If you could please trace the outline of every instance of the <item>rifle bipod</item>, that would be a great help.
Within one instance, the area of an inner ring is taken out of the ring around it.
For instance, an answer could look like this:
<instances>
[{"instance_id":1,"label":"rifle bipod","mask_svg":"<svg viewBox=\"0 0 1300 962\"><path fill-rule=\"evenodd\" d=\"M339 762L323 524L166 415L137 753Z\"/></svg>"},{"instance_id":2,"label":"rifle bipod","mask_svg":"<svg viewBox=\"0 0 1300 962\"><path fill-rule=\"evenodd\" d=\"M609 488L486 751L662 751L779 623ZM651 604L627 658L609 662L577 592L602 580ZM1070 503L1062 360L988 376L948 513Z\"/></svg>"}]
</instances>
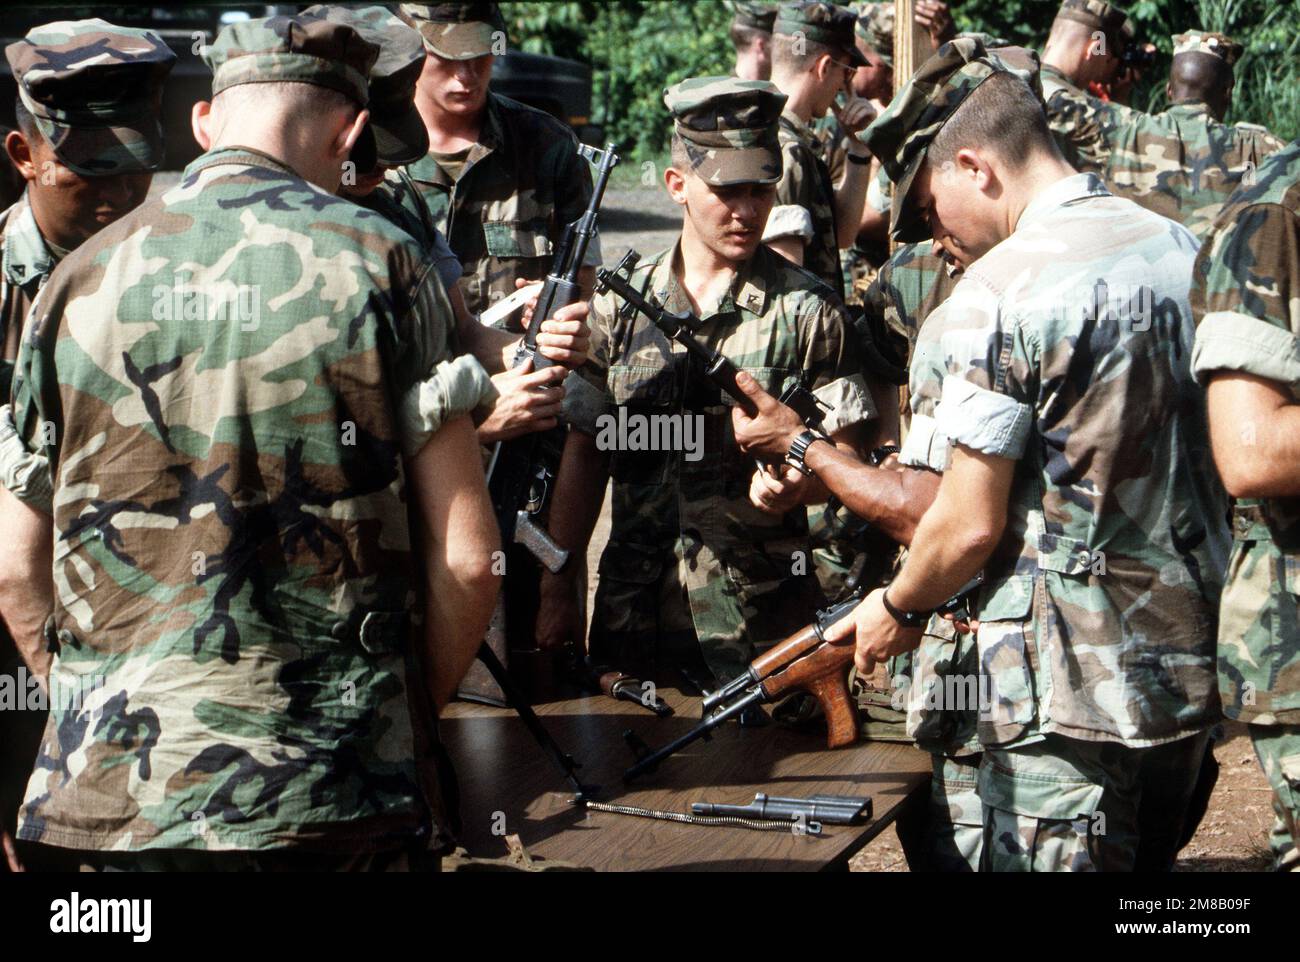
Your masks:
<instances>
[{"instance_id":1,"label":"rifle bipod","mask_svg":"<svg viewBox=\"0 0 1300 962\"><path fill-rule=\"evenodd\" d=\"M550 755L574 790L574 804L583 805L589 800L598 796L601 787L585 785L576 774L581 764L561 749L511 680L507 670L488 644L484 642L476 655L487 669L503 693L507 702L515 711L538 744Z\"/></svg>"}]
</instances>

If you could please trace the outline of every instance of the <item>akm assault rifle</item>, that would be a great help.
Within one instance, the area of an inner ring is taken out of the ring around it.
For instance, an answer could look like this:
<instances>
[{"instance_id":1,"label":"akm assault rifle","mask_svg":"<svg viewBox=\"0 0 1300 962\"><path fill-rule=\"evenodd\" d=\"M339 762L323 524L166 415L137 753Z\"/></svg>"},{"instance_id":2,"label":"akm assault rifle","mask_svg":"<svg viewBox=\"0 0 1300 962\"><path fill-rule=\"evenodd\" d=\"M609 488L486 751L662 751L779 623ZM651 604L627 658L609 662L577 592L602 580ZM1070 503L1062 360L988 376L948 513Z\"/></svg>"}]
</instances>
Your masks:
<instances>
[{"instance_id":1,"label":"akm assault rifle","mask_svg":"<svg viewBox=\"0 0 1300 962\"><path fill-rule=\"evenodd\" d=\"M533 518L543 509L552 477L538 432L496 445L487 473L489 492L504 544L521 543L550 571L557 574L568 560L569 552L558 545ZM610 173L620 160L610 143L602 150L579 144L577 150L588 161L597 164L597 174L587 209L577 221L567 226L529 324L511 366L516 369L531 361L535 371L553 364L538 350L537 339L543 322L553 317L555 312L581 299L578 276L590 242L596 233L596 221ZM525 697L511 682L507 668L485 640L477 655L501 691L507 704L515 710L535 739L556 764L574 789L576 800L583 801L598 792L598 787L585 785L576 774L580 764L558 746L532 710Z\"/></svg>"},{"instance_id":2,"label":"akm assault rifle","mask_svg":"<svg viewBox=\"0 0 1300 962\"><path fill-rule=\"evenodd\" d=\"M629 781L656 769L662 761L697 740L708 737L712 730L751 706L773 702L797 691L807 691L819 700L826 720L828 749L853 743L858 737L857 711L846 685L847 672L854 659L855 647L852 643L831 643L824 640L827 629L851 613L865 595L859 592L818 612L810 625L753 660L748 670L703 700L704 719L696 726L660 750L651 751L628 730L624 736L639 760L624 773L624 781ZM955 613L965 605L966 598L983 580L978 575L938 609L939 613Z\"/></svg>"},{"instance_id":3,"label":"akm assault rifle","mask_svg":"<svg viewBox=\"0 0 1300 962\"><path fill-rule=\"evenodd\" d=\"M522 543L551 573L558 573L568 561L569 552L557 545L533 518L543 509L552 479L551 467L541 455L541 439L536 431L519 438L497 444L488 469L488 488L504 543ZM596 220L609 175L620 159L610 143L602 150L579 144L578 153L598 167L591 198L585 213L567 228L539 297L527 331L518 348L512 366L514 370L531 361L535 371L553 365L536 347L542 322L553 317L557 310L579 301L581 293L577 278L589 245L596 232Z\"/></svg>"},{"instance_id":4,"label":"akm assault rifle","mask_svg":"<svg viewBox=\"0 0 1300 962\"><path fill-rule=\"evenodd\" d=\"M596 293L611 290L625 302L648 319L666 336L682 345L690 355L701 363L704 375L731 398L749 417L757 416L757 410L752 400L740 390L736 382L738 368L720 352L703 344L691 334L701 322L689 312L670 312L661 306L648 301L629 284L624 274L629 274L641 257L636 251L629 251L613 272L601 267L597 272ZM795 381L781 395L780 400L795 411L808 427L819 428L823 417L823 403L801 383Z\"/></svg>"}]
</instances>

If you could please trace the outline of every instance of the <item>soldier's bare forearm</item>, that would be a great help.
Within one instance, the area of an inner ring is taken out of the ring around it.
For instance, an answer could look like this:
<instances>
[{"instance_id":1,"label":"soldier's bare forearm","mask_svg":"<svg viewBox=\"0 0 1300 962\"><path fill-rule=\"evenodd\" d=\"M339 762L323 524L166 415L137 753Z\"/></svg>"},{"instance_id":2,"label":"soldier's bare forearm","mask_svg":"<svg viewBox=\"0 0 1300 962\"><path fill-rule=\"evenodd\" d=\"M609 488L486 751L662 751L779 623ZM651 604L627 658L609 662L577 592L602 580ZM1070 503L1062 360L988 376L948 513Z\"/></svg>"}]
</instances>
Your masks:
<instances>
[{"instance_id":1,"label":"soldier's bare forearm","mask_svg":"<svg viewBox=\"0 0 1300 962\"><path fill-rule=\"evenodd\" d=\"M508 369L513 360L515 349L519 342L520 336L514 333L484 326L471 316L467 315L466 321L457 321L462 349L476 358L490 375L501 373Z\"/></svg>"},{"instance_id":2,"label":"soldier's bare forearm","mask_svg":"<svg viewBox=\"0 0 1300 962\"><path fill-rule=\"evenodd\" d=\"M837 235L837 246L842 249L850 248L856 240L863 213L869 180L869 165L847 162L844 176L835 194Z\"/></svg>"},{"instance_id":3,"label":"soldier's bare forearm","mask_svg":"<svg viewBox=\"0 0 1300 962\"><path fill-rule=\"evenodd\" d=\"M0 543L5 544L5 564L0 567L0 614L29 670L40 679L47 677L52 658L44 642L44 625L53 607L52 563L52 518L18 500L4 488L0 488Z\"/></svg>"},{"instance_id":4,"label":"soldier's bare forearm","mask_svg":"<svg viewBox=\"0 0 1300 962\"><path fill-rule=\"evenodd\" d=\"M880 467L874 467L839 449L825 444L810 445L805 458L806 462L831 493L841 500L850 511L869 522L891 538L905 545L910 544L920 520L934 500L942 477L934 472L901 466L891 460Z\"/></svg>"},{"instance_id":5,"label":"soldier's bare forearm","mask_svg":"<svg viewBox=\"0 0 1300 962\"><path fill-rule=\"evenodd\" d=\"M857 240L860 245L869 246L873 244L884 245L888 239L888 224L889 216L888 212L883 213L868 204L864 203L858 230Z\"/></svg>"},{"instance_id":6,"label":"soldier's bare forearm","mask_svg":"<svg viewBox=\"0 0 1300 962\"><path fill-rule=\"evenodd\" d=\"M890 602L905 611L934 609L956 593L979 572L993 552L1005 528L1015 461L953 445L951 464L943 476L937 494L915 529L906 563L889 589Z\"/></svg>"},{"instance_id":7,"label":"soldier's bare forearm","mask_svg":"<svg viewBox=\"0 0 1300 962\"><path fill-rule=\"evenodd\" d=\"M489 623L500 585L494 564L501 541L486 487L473 426L467 417L459 416L445 423L410 463L410 481L426 558L427 586L423 661L430 699L439 710L450 700L472 662Z\"/></svg>"},{"instance_id":8,"label":"soldier's bare forearm","mask_svg":"<svg viewBox=\"0 0 1300 962\"><path fill-rule=\"evenodd\" d=\"M1300 406L1293 402L1289 391L1276 382L1248 374L1225 373L1213 377L1207 388L1207 401L1214 458L1228 494L1238 498L1285 497L1300 495Z\"/></svg>"}]
</instances>

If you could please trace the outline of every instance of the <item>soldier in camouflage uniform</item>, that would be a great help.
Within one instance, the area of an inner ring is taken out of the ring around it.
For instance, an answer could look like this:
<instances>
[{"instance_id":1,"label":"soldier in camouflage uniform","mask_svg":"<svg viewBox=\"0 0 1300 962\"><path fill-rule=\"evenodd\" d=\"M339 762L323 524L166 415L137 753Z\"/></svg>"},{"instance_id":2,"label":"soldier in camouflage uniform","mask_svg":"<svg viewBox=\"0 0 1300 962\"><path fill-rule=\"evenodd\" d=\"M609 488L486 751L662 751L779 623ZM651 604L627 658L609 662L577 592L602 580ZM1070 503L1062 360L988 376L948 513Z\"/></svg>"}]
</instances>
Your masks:
<instances>
[{"instance_id":1,"label":"soldier in camouflage uniform","mask_svg":"<svg viewBox=\"0 0 1300 962\"><path fill-rule=\"evenodd\" d=\"M1062 159L1030 88L963 45L979 42L962 38L926 64L868 133L871 148L886 161L895 184L894 231L904 241L932 234L965 271L945 306L938 339L944 374L933 429L951 448L937 496L915 533L907 561L888 589L874 592L828 638L857 637L859 671L917 645L928 613L983 568L986 579L976 602L978 657L990 698L977 724L984 750L977 779L984 819L981 869L1168 869L1173 863L1219 704L1213 682L1213 627L1228 545L1222 488L1201 470L1209 442L1189 361L1193 334L1187 298L1196 243L1187 231L1107 193L1096 176L1076 174ZM944 176L950 159L960 170L983 162L985 177Z\"/></svg>"},{"instance_id":2,"label":"soldier in camouflage uniform","mask_svg":"<svg viewBox=\"0 0 1300 962\"><path fill-rule=\"evenodd\" d=\"M846 304L855 305L864 303L864 296L875 276L876 270L888 256L888 216L890 208L890 182L883 168L873 157L870 177L858 232L852 245L840 253ZM854 94L870 101L880 111L887 107L893 96L893 60L895 5L891 2L866 3L859 6L855 32L856 46L869 65L855 71L851 86ZM919 0L914 9L915 21L927 29L933 50L957 35L947 5L937 0ZM845 152L840 144L843 133L834 117L830 116L814 124L827 152L827 161L834 183L840 183L846 161Z\"/></svg>"},{"instance_id":3,"label":"soldier in camouflage uniform","mask_svg":"<svg viewBox=\"0 0 1300 962\"><path fill-rule=\"evenodd\" d=\"M1089 91L1090 84L1109 85L1119 77L1124 67L1121 58L1126 46L1134 41L1135 27L1122 8L1102 0L1063 0L1042 53L1041 76L1049 125L1068 163L1080 172L1089 172L1104 176L1112 139L1116 129L1139 113L1122 104L1101 99Z\"/></svg>"},{"instance_id":4,"label":"soldier in camouflage uniform","mask_svg":"<svg viewBox=\"0 0 1300 962\"><path fill-rule=\"evenodd\" d=\"M5 50L20 92L15 106L19 127L4 138L8 155L26 183L24 194L0 216L0 405L8 402L13 367L30 304L58 261L92 234L144 201L153 172L162 160L162 137L157 115L164 80L177 58L157 35L93 19L40 25ZM0 834L13 835L17 813L45 723L45 711L0 712ZM0 460L6 461L0 480L25 478L33 469L19 444L0 441ZM0 674L13 677L24 663L7 630L0 625ZM49 656L38 650L26 652L28 669L44 671ZM10 576L23 580L16 556L4 562ZM108 94L92 105L86 102L89 90Z\"/></svg>"},{"instance_id":5,"label":"soldier in camouflage uniform","mask_svg":"<svg viewBox=\"0 0 1300 962\"><path fill-rule=\"evenodd\" d=\"M1300 871L1300 616L1300 456L1296 442L1300 432L1300 144L1293 143L1261 165L1256 182L1239 190L1222 212L1198 258L1191 304L1198 324L1191 366L1199 380L1206 384L1214 457L1229 493L1234 496L1232 553L1220 613L1218 657L1219 689L1226 715L1247 724L1258 757L1273 789L1276 820L1272 839L1276 868Z\"/></svg>"},{"instance_id":6,"label":"soldier in camouflage uniform","mask_svg":"<svg viewBox=\"0 0 1300 962\"><path fill-rule=\"evenodd\" d=\"M839 251L853 242L863 205L872 156L855 136L875 114L869 104L854 96L841 111L832 105L837 94L852 95L849 85L855 69L868 63L854 42L854 14L826 3L783 3L774 27L773 81L789 98L779 124L784 169L763 239L775 251L812 272L843 300L845 292ZM829 512L817 507L811 512L817 574L827 595L833 599L843 595L856 552ZM832 178L822 145L811 123L831 109L841 138L837 147L844 152L843 172L838 185Z\"/></svg>"},{"instance_id":7,"label":"soldier in camouflage uniform","mask_svg":"<svg viewBox=\"0 0 1300 962\"><path fill-rule=\"evenodd\" d=\"M1112 136L1105 178L1111 190L1184 225L1203 241L1221 209L1248 173L1252 175L1265 158L1286 144L1256 125L1228 125L1220 122L1230 101L1233 82L1232 67L1241 53L1241 46L1222 34L1191 31L1174 37L1174 54L1170 81L1166 89L1173 106L1155 116L1135 112Z\"/></svg>"},{"instance_id":8,"label":"soldier in camouflage uniform","mask_svg":"<svg viewBox=\"0 0 1300 962\"><path fill-rule=\"evenodd\" d=\"M737 54L733 75L740 79L769 80L771 68L771 42L773 26L777 12L777 4L770 2L752 2L748 0L737 0L729 5L733 8L733 16L729 30L729 36Z\"/></svg>"},{"instance_id":9,"label":"soldier in camouflage uniform","mask_svg":"<svg viewBox=\"0 0 1300 962\"><path fill-rule=\"evenodd\" d=\"M880 327L905 340L911 360L910 401L911 428L900 452L877 467L852 461L820 445L809 448L806 457L818 477L857 514L906 545L937 490L937 476L948 466L947 441L932 428L945 371L937 348L945 326L940 305L954 289L961 269L942 249L928 241L901 245L868 289L864 316L878 318ZM934 757L929 805L901 816L897 830L912 870L969 871L978 867L983 835L981 804L975 787L980 748L976 734L978 657L972 636L958 633L950 622L932 617L918 649L895 658L888 670L894 686L894 704L907 710L907 732ZM766 397L758 405L770 409L755 420L736 414L736 436L743 449L768 457L784 452L800 429L796 418ZM998 43L997 49L986 48L982 38L962 37L946 52L965 58L978 57L1015 74L1038 94L1037 59L1031 51ZM954 707L945 700L953 691L958 704Z\"/></svg>"},{"instance_id":10,"label":"soldier in camouflage uniform","mask_svg":"<svg viewBox=\"0 0 1300 962\"><path fill-rule=\"evenodd\" d=\"M872 156L853 136L875 116L871 106L854 96L842 110L833 106L837 93L848 93L853 70L868 63L854 43L854 14L825 2L783 4L773 29L773 80L789 100L779 123L784 170L763 240L796 264L801 264L843 298L839 248L851 245L861 214ZM832 109L844 133L842 141L847 161L841 183L836 186L811 123Z\"/></svg>"},{"instance_id":11,"label":"soldier in camouflage uniform","mask_svg":"<svg viewBox=\"0 0 1300 962\"><path fill-rule=\"evenodd\" d=\"M34 28L25 38L5 49L19 92L15 108L20 127L6 136L6 150L27 183L25 194L0 216L0 240L4 253L0 300L0 403L8 403L9 384L27 309L55 263L94 232L142 203L163 153L161 128L157 119L163 84L176 59L163 40L149 31L118 27L99 19L53 23ZM92 106L85 102L88 90L108 91L108 99Z\"/></svg>"},{"instance_id":12,"label":"soldier in camouflage uniform","mask_svg":"<svg viewBox=\"0 0 1300 962\"><path fill-rule=\"evenodd\" d=\"M312 18L274 17L229 25L203 53L214 70L213 103L195 108L195 133L207 152L186 168L177 187L100 232L63 260L36 300L14 381L14 419L24 446L49 462L21 515L3 516L4 538L33 550L54 545L44 591L54 604L42 636L56 653L48 677L56 699L18 824L20 839L79 851L84 868L414 867L434 827L417 781L408 695L424 688L435 705L447 700L485 628L496 586L488 556L498 542L467 413L479 402L487 379L476 362L449 353L450 309L432 266L412 238L333 193L366 122L367 73L379 51L346 26ZM6 584L0 611L34 630L46 609ZM412 610L421 560L436 591L422 613ZM427 559L412 552L408 508L427 530ZM458 633L450 632L442 607L456 612Z\"/></svg>"},{"instance_id":13,"label":"soldier in camouflage uniform","mask_svg":"<svg viewBox=\"0 0 1300 962\"><path fill-rule=\"evenodd\" d=\"M464 272L435 222L425 200L402 165L418 161L428 153L429 137L414 103L415 86L426 57L420 34L381 6L355 8L320 4L302 13L346 23L382 49L370 75L370 125L376 141L377 162L373 170L359 172L350 186L346 181L339 192L398 226L417 240L434 262L456 317L453 350L471 353L491 375L498 396L476 416L480 443L490 444L526 433L555 427L564 391L558 382L565 367L576 368L586 361L586 304L571 304L543 323L538 340L540 351L562 369L519 373L506 370L519 342L519 336L482 325L467 309L457 282Z\"/></svg>"},{"instance_id":14,"label":"soldier in camouflage uniform","mask_svg":"<svg viewBox=\"0 0 1300 962\"><path fill-rule=\"evenodd\" d=\"M641 316L624 311L614 294L603 294L593 300L591 360L569 379L566 411L571 427L557 484L550 531L557 541L581 555L590 538L608 479L613 479L612 532L601 558L590 645L592 656L625 667L692 668L702 659L717 683L737 676L754 654L805 624L822 599L810 562L806 510L796 501L760 512L747 499L755 462L740 455L730 435L729 403L682 349ZM848 320L835 295L807 271L792 265L759 242L782 170L776 123L786 99L771 83L711 77L687 80L665 91L665 102L674 116L673 165L664 175L669 194L686 209L682 235L674 246L643 261L631 274L630 284L670 310L689 310L702 320L694 335L778 393L798 378L828 405L824 430L847 446L874 412L851 342ZM682 417L702 430L696 450L639 450L631 434L622 439L613 430L620 418ZM564 620L565 578L546 575L538 631L539 643L553 633L547 620Z\"/></svg>"},{"instance_id":15,"label":"soldier in camouflage uniform","mask_svg":"<svg viewBox=\"0 0 1300 962\"><path fill-rule=\"evenodd\" d=\"M468 310L477 314L516 289L517 280L541 280L550 268L554 249L561 241L566 225L581 216L591 196L592 182L588 164L576 152L576 137L566 125L544 113L488 91L488 83L495 56L505 52L505 26L496 3L401 4L400 13L424 38L427 56L415 99L431 139L430 153L406 168L432 210L434 218L465 270L459 284ZM592 241L579 277L585 291L591 291L595 267L601 263L599 241Z\"/></svg>"}]
</instances>

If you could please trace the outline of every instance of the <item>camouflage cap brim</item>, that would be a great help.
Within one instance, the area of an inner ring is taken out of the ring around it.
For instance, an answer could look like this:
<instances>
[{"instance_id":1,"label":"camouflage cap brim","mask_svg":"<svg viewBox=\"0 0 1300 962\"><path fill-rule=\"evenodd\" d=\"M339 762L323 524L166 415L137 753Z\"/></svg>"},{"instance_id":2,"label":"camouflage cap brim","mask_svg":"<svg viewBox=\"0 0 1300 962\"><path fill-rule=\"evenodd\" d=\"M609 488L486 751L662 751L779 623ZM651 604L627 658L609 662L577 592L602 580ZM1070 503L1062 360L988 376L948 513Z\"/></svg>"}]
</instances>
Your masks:
<instances>
[{"instance_id":1,"label":"camouflage cap brim","mask_svg":"<svg viewBox=\"0 0 1300 962\"><path fill-rule=\"evenodd\" d=\"M373 130L379 161L388 166L399 166L416 162L428 154L429 144L427 129L413 104L402 112L395 114L372 111L370 126Z\"/></svg>"},{"instance_id":2,"label":"camouflage cap brim","mask_svg":"<svg viewBox=\"0 0 1300 962\"><path fill-rule=\"evenodd\" d=\"M683 143L695 174L708 183L717 186L729 186L747 184L775 184L780 181L783 170L782 156L778 144L736 148L707 147L683 138Z\"/></svg>"},{"instance_id":3,"label":"camouflage cap brim","mask_svg":"<svg viewBox=\"0 0 1300 962\"><path fill-rule=\"evenodd\" d=\"M848 9L824 2L795 2L781 6L773 25L773 33L794 37L802 37L830 48L836 59L855 67L870 66L869 62L858 49L855 42L857 15Z\"/></svg>"},{"instance_id":4,"label":"camouflage cap brim","mask_svg":"<svg viewBox=\"0 0 1300 962\"><path fill-rule=\"evenodd\" d=\"M910 195L914 181L926 158L926 151L923 150L915 156L895 184L891 196L890 237L900 243L917 243L931 238L932 230L927 219L923 218L910 199Z\"/></svg>"},{"instance_id":5,"label":"camouflage cap brim","mask_svg":"<svg viewBox=\"0 0 1300 962\"><path fill-rule=\"evenodd\" d=\"M99 127L73 126L36 114L23 98L37 128L63 165L78 175L90 177L153 172L161 166L165 149L163 133L158 118L160 104L142 112L137 119Z\"/></svg>"},{"instance_id":6,"label":"camouflage cap brim","mask_svg":"<svg viewBox=\"0 0 1300 962\"><path fill-rule=\"evenodd\" d=\"M163 137L158 118L164 84L177 58L162 38L151 31L118 26L97 18L77 21L59 21L35 27L22 39L4 48L23 105L31 115L36 127L64 165L81 176L104 176L155 171L163 159Z\"/></svg>"},{"instance_id":7,"label":"camouflage cap brim","mask_svg":"<svg viewBox=\"0 0 1300 962\"><path fill-rule=\"evenodd\" d=\"M203 48L203 58L213 70L212 92L214 97L230 87L254 83L307 83L339 91L361 106L369 102L369 74L377 59L381 48L365 39L349 25L312 16L294 17L277 16L260 20L242 21L226 25L212 44Z\"/></svg>"},{"instance_id":8,"label":"camouflage cap brim","mask_svg":"<svg viewBox=\"0 0 1300 962\"><path fill-rule=\"evenodd\" d=\"M414 25L421 35L427 50L445 59L456 60L474 59L494 53L494 43L498 35L505 37L499 27L487 22L471 22L455 23L416 21Z\"/></svg>"},{"instance_id":9,"label":"camouflage cap brim","mask_svg":"<svg viewBox=\"0 0 1300 962\"><path fill-rule=\"evenodd\" d=\"M664 102L675 118L674 131L686 150L692 170L707 183L720 186L743 184L775 184L781 179L783 165L777 123L788 97L768 81L707 76L686 79L664 90Z\"/></svg>"},{"instance_id":10,"label":"camouflage cap brim","mask_svg":"<svg viewBox=\"0 0 1300 962\"><path fill-rule=\"evenodd\" d=\"M353 8L337 5L319 4L303 11L301 17L313 16L346 24L381 50L369 74L369 98L370 124L379 161L390 167L416 162L427 154L429 143L426 129L413 103L415 89L425 61L425 48L422 37L413 27L380 6Z\"/></svg>"}]
</instances>

